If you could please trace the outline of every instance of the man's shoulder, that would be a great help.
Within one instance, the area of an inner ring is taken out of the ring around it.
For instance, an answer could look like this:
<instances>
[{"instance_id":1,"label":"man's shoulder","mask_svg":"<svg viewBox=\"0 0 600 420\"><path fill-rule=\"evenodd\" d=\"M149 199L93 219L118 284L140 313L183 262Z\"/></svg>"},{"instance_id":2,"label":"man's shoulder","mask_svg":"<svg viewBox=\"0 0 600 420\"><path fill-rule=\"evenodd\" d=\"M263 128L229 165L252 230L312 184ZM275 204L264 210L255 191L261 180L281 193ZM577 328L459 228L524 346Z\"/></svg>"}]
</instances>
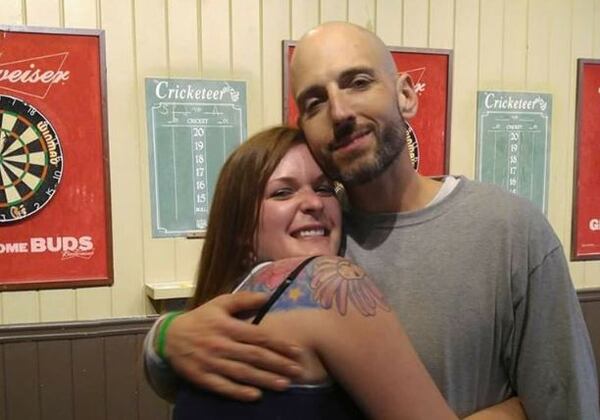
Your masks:
<instances>
[{"instance_id":1,"label":"man's shoulder","mask_svg":"<svg viewBox=\"0 0 600 420\"><path fill-rule=\"evenodd\" d=\"M547 252L558 247L560 243L551 225L542 211L531 200L508 191L496 185L475 181L467 181L466 188L469 211L473 216L474 220L478 220L490 228L497 227L501 229L518 242L527 243L531 247L539 247Z\"/></svg>"},{"instance_id":2,"label":"man's shoulder","mask_svg":"<svg viewBox=\"0 0 600 420\"><path fill-rule=\"evenodd\" d=\"M464 182L464 186L457 196L457 201L463 202L467 205L473 206L475 210L484 208L493 213L497 213L504 214L513 218L523 218L544 219L545 217L539 208L530 200L526 198L508 191L500 186L484 182L472 180L462 177L460 182Z\"/></svg>"},{"instance_id":3,"label":"man's shoulder","mask_svg":"<svg viewBox=\"0 0 600 420\"><path fill-rule=\"evenodd\" d=\"M463 185L463 193L467 195L473 195L476 197L484 196L487 200L490 197L497 197L498 200L505 201L511 203L517 203L526 204L527 200L515 194L508 191L504 187L489 183L470 179L463 176L457 177Z\"/></svg>"}]
</instances>

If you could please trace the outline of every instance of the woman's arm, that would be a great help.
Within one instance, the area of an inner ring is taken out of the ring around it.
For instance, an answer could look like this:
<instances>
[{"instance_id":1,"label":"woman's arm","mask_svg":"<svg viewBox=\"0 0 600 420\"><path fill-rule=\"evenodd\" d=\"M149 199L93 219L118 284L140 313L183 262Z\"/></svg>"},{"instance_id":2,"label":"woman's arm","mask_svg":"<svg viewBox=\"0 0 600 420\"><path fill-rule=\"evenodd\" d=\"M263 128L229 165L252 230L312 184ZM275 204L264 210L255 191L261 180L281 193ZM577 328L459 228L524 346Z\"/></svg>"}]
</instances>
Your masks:
<instances>
[{"instance_id":1,"label":"woman's arm","mask_svg":"<svg viewBox=\"0 0 600 420\"><path fill-rule=\"evenodd\" d=\"M316 261L310 285L319 304L329 311L321 311L322 325L314 343L328 370L353 396L369 417L379 419L452 419L456 418L432 380L419 358L403 328L387 304L384 297L362 269L349 261L339 258Z\"/></svg>"},{"instance_id":2,"label":"woman's arm","mask_svg":"<svg viewBox=\"0 0 600 420\"><path fill-rule=\"evenodd\" d=\"M277 301L263 322L265 327L293 337L316 353L329 373L346 389L368 417L378 419L456 419L454 415L433 382L417 355L402 327L378 290L362 270L348 261L338 257L319 257L305 268ZM262 290L276 287L281 278L281 273L290 270L289 259L273 264L257 274L248 288L252 290Z\"/></svg>"},{"instance_id":3,"label":"woman's arm","mask_svg":"<svg viewBox=\"0 0 600 420\"><path fill-rule=\"evenodd\" d=\"M294 339L314 352L325 368L352 396L355 401L371 419L434 419L456 418L421 362L403 328L387 304L385 298L361 268L346 260L338 257L319 257L306 267L275 303L260 326ZM295 258L276 262L258 272L243 289L272 292L302 260ZM518 400L513 399L475 414L473 419L520 419L525 418ZM320 373L313 362L309 380L313 381Z\"/></svg>"}]
</instances>

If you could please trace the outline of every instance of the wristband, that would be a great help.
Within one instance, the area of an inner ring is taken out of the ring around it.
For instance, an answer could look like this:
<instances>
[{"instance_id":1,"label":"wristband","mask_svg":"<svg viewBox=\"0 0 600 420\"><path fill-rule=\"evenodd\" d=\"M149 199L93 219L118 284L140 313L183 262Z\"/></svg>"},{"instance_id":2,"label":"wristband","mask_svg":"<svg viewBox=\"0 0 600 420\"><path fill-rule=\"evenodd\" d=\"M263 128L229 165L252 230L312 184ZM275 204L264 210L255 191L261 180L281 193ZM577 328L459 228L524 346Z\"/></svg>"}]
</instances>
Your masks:
<instances>
[{"instance_id":1,"label":"wristband","mask_svg":"<svg viewBox=\"0 0 600 420\"><path fill-rule=\"evenodd\" d=\"M167 314L159 326L157 347L157 354L162 360L167 361L167 358L165 353L166 339L166 334L169 327L171 323L175 318L184 312L178 311L174 311L176 312L171 312Z\"/></svg>"}]
</instances>

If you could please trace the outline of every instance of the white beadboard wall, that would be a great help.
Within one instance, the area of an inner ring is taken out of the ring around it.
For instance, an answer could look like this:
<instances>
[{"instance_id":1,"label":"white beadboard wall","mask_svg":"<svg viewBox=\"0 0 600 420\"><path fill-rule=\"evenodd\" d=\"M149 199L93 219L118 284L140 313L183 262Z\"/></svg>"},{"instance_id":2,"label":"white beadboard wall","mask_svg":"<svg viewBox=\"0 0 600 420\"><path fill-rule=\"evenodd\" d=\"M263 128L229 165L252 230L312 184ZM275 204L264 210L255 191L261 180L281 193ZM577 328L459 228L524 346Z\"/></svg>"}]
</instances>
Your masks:
<instances>
[{"instance_id":1,"label":"white beadboard wall","mask_svg":"<svg viewBox=\"0 0 600 420\"><path fill-rule=\"evenodd\" d=\"M576 58L600 58L600 0L0 0L0 24L104 29L106 38L107 84L115 282L113 287L9 292L0 293L0 324L100 319L143 315L154 312L144 292L144 283L190 281L203 244L201 240L151 239L150 207L143 81L146 76L196 77L247 80L249 133L281 121L281 40L298 38L308 29L323 21L342 20L357 23L375 32L389 45L412 47L448 48L454 51L452 121L451 173L474 176L475 158L476 92L483 89L540 91L552 93L553 100L549 218L567 250L570 246L576 74ZM571 271L577 289L600 287L600 261L571 263Z\"/></svg>"}]
</instances>

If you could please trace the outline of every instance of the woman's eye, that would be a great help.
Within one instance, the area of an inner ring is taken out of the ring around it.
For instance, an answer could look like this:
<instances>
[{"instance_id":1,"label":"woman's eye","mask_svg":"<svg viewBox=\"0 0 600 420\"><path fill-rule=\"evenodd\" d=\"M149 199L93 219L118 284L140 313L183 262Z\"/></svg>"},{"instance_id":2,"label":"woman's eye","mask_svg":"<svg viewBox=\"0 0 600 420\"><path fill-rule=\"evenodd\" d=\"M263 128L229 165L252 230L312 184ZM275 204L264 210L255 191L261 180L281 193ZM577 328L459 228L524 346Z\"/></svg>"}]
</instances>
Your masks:
<instances>
[{"instance_id":1,"label":"woman's eye","mask_svg":"<svg viewBox=\"0 0 600 420\"><path fill-rule=\"evenodd\" d=\"M288 197L293 194L293 191L289 188L282 188L274 191L269 194L269 197L272 198L279 199L283 199Z\"/></svg>"},{"instance_id":2,"label":"woman's eye","mask_svg":"<svg viewBox=\"0 0 600 420\"><path fill-rule=\"evenodd\" d=\"M335 187L332 185L326 184L328 185L324 185L317 187L316 191L317 193L322 195L327 196L335 195Z\"/></svg>"}]
</instances>

